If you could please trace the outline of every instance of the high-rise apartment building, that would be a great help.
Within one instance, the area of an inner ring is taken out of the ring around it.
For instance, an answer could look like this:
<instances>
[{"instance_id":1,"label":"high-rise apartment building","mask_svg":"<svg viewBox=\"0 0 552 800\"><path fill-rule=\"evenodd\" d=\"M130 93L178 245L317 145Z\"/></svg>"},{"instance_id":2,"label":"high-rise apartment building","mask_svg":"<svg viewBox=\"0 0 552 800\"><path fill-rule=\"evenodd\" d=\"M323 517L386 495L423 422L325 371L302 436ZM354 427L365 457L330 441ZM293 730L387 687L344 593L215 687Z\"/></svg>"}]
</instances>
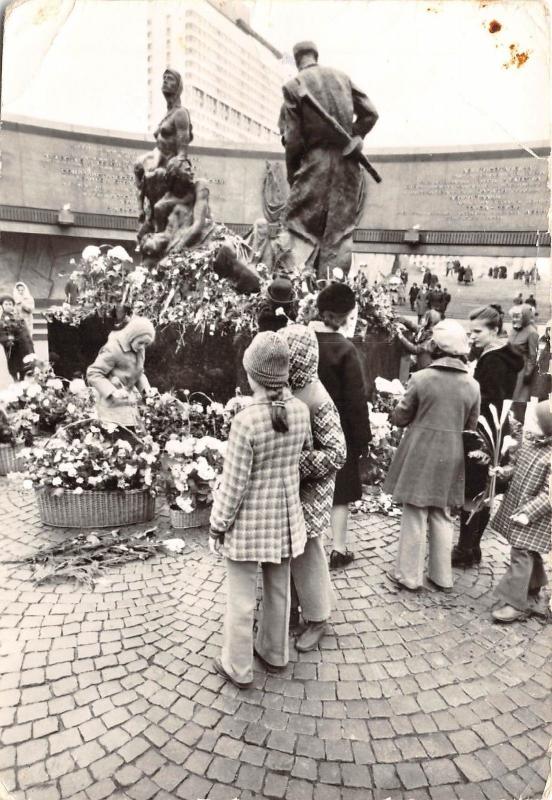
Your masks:
<instances>
[{"instance_id":1,"label":"high-rise apartment building","mask_svg":"<svg viewBox=\"0 0 552 800\"><path fill-rule=\"evenodd\" d=\"M278 119L282 98L281 88L289 73L279 53L249 27L249 13L243 3L229 0L165 0L149 4L146 27L147 77L148 85L148 128L152 131L165 113L165 103L160 88L163 70L169 65L181 73L184 85L182 104L190 110L196 143L224 141L275 144L279 141Z\"/></svg>"}]
</instances>

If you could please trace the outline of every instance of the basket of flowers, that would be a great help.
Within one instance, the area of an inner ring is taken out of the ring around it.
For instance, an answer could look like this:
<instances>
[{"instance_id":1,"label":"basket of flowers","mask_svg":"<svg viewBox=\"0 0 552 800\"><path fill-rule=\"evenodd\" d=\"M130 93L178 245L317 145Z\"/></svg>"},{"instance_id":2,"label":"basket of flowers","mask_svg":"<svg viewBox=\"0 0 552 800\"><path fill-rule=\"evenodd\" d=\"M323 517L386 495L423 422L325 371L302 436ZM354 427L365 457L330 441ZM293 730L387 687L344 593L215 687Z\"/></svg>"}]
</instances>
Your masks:
<instances>
[{"instance_id":1,"label":"basket of flowers","mask_svg":"<svg viewBox=\"0 0 552 800\"><path fill-rule=\"evenodd\" d=\"M13 427L4 411L0 409L0 476L5 476L12 472L17 471L18 467L17 439Z\"/></svg>"},{"instance_id":2,"label":"basket of flowers","mask_svg":"<svg viewBox=\"0 0 552 800\"><path fill-rule=\"evenodd\" d=\"M42 523L57 527L98 528L133 524L152 520L155 509L155 486L160 467L160 448L149 436L141 440L129 431L118 439L119 429L113 430L113 426L101 425L94 419L71 424L61 429L41 447L33 447L23 451L25 462L23 488L34 489Z\"/></svg>"},{"instance_id":3,"label":"basket of flowers","mask_svg":"<svg viewBox=\"0 0 552 800\"><path fill-rule=\"evenodd\" d=\"M171 526L175 529L180 530L200 527L208 524L214 491L222 474L223 458L226 443L211 436L196 438L190 436L182 438L170 438L165 447L165 492L169 506Z\"/></svg>"}]
</instances>

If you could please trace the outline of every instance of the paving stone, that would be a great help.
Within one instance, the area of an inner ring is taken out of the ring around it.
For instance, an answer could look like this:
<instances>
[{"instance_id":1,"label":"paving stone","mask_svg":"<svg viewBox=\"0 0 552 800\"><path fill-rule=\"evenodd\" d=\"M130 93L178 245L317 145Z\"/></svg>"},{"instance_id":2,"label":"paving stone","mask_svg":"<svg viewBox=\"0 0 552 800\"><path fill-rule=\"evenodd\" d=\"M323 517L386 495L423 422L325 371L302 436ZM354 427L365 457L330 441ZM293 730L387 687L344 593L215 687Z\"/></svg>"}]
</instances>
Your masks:
<instances>
[{"instance_id":1,"label":"paving stone","mask_svg":"<svg viewBox=\"0 0 552 800\"><path fill-rule=\"evenodd\" d=\"M306 781L290 778L286 790L286 800L313 800L313 787L311 783Z\"/></svg>"},{"instance_id":2,"label":"paving stone","mask_svg":"<svg viewBox=\"0 0 552 800\"><path fill-rule=\"evenodd\" d=\"M280 800L286 797L286 794L288 782L288 777L283 775L273 773L269 773L266 777L263 789L263 795L270 800Z\"/></svg>"},{"instance_id":3,"label":"paving stone","mask_svg":"<svg viewBox=\"0 0 552 800\"><path fill-rule=\"evenodd\" d=\"M428 780L419 764L411 763L404 763L402 764L398 764L396 768L401 782L405 789L410 790L429 785L428 784Z\"/></svg>"},{"instance_id":4,"label":"paving stone","mask_svg":"<svg viewBox=\"0 0 552 800\"><path fill-rule=\"evenodd\" d=\"M375 764L373 767L373 773L375 786L381 789L395 789L400 788L400 783L397 772L394 766L386 764Z\"/></svg>"},{"instance_id":5,"label":"paving stone","mask_svg":"<svg viewBox=\"0 0 552 800\"><path fill-rule=\"evenodd\" d=\"M457 783L460 779L459 774L453 762L450 759L440 758L429 761L424 761L421 765L426 775L431 786L449 783Z\"/></svg>"},{"instance_id":6,"label":"paving stone","mask_svg":"<svg viewBox=\"0 0 552 800\"><path fill-rule=\"evenodd\" d=\"M241 789L248 789L254 792L258 792L262 789L265 778L265 770L259 767L249 764L242 764L239 771L236 783Z\"/></svg>"},{"instance_id":7,"label":"paving stone","mask_svg":"<svg viewBox=\"0 0 552 800\"><path fill-rule=\"evenodd\" d=\"M93 783L93 779L89 772L85 769L82 769L63 776L60 779L60 788L62 797L74 798L77 792L84 790Z\"/></svg>"}]
</instances>

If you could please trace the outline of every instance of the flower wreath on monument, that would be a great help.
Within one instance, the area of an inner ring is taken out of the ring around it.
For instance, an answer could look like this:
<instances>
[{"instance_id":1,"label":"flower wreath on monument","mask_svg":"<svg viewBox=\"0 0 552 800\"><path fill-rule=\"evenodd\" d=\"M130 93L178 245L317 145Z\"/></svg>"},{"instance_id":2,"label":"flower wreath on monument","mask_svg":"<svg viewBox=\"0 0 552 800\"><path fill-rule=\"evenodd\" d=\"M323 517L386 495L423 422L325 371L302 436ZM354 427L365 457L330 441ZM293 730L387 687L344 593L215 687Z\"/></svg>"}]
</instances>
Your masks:
<instances>
[{"instance_id":1,"label":"flower wreath on monument","mask_svg":"<svg viewBox=\"0 0 552 800\"><path fill-rule=\"evenodd\" d=\"M222 244L230 242L238 253L243 253L244 241L223 225L216 225L209 243L192 250L166 255L156 266L133 265L132 259L120 245L114 248L87 246L84 250L80 262L69 278L78 286L77 304L51 308L45 313L49 320L56 319L64 323L77 326L91 315L111 316L116 306L128 306L135 313L146 316L158 327L174 325L180 332L179 347L184 345L186 333L195 331L203 335L231 335L243 332L253 335L257 332L257 314L260 302L273 276L263 263L256 266L261 285L261 293L254 295L239 294L229 280L220 277L213 271L213 261ZM395 328L394 315L389 297L383 290L370 288L367 277L360 273L348 281L340 270L334 270L334 280L348 282L356 293L361 323L357 332L375 331L392 335ZM305 323L317 317L316 292L300 276L291 279L300 304L298 320ZM318 281L317 290L327 281Z\"/></svg>"}]
</instances>

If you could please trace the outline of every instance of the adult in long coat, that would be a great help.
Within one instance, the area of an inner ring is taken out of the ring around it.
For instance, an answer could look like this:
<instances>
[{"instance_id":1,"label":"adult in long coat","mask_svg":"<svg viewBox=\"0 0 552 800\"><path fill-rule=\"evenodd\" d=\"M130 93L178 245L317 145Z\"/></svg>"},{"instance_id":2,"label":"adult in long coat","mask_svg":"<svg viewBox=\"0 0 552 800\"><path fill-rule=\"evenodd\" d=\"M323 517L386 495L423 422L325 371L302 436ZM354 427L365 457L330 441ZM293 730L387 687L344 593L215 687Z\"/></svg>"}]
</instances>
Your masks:
<instances>
[{"instance_id":1,"label":"adult in long coat","mask_svg":"<svg viewBox=\"0 0 552 800\"><path fill-rule=\"evenodd\" d=\"M344 72L318 65L318 47L312 42L302 42L294 46L294 54L299 74L283 86L284 102L280 118L290 192L286 205L284 222L294 239L294 249L297 253L298 266L305 264L312 270L318 269L318 277L328 277L336 266L348 272L350 268L352 235L361 204L364 175L354 156L355 151L362 151L362 140L377 122L378 114L366 94L356 87ZM350 153L344 154L344 145L329 125L304 103L299 92L306 90L355 140L356 148Z\"/></svg>"},{"instance_id":2,"label":"adult in long coat","mask_svg":"<svg viewBox=\"0 0 552 800\"><path fill-rule=\"evenodd\" d=\"M507 539L511 546L510 565L497 587L496 594L500 602L500 607L492 611L492 616L496 621L509 623L524 617L535 608L535 603L541 588L548 583L542 557L551 551L551 525L552 511L550 501L550 475L552 451L552 414L550 410L550 401L538 403L536 417L542 435L536 435L526 431L523 437L523 442L514 464L502 469L514 474L511 483L498 512L491 523L492 528Z\"/></svg>"},{"instance_id":3,"label":"adult in long coat","mask_svg":"<svg viewBox=\"0 0 552 800\"><path fill-rule=\"evenodd\" d=\"M392 414L393 424L408 428L396 452L383 490L392 494L395 501L404 504L398 553L394 569L388 576L403 588L417 590L422 587L427 529L429 529L429 581L438 588L446 590L452 587L451 555L453 532L450 509L464 504L464 471L463 430L475 428L479 414L480 392L476 381L470 376L463 360L469 349L468 337L460 324L449 320L438 323L433 332L434 360L430 367L413 374L405 394Z\"/></svg>"},{"instance_id":4,"label":"adult in long coat","mask_svg":"<svg viewBox=\"0 0 552 800\"><path fill-rule=\"evenodd\" d=\"M491 406L495 408L500 419L504 401L512 399L518 373L523 366L523 357L504 339L498 336L501 319L500 313L494 306L481 306L470 313L470 338L477 357L474 373L474 377L480 386L481 394L481 415L485 417L493 429L494 424ZM452 554L452 565L459 567L470 567L481 562L480 543L490 515L489 510L485 507L474 513L472 500L486 487L488 479L488 466L480 463L468 456L466 458L466 503L460 514L460 536ZM474 435L472 448L468 440L464 442L466 451L480 449L481 444ZM506 422L504 433L508 433L509 429Z\"/></svg>"},{"instance_id":5,"label":"adult in long coat","mask_svg":"<svg viewBox=\"0 0 552 800\"><path fill-rule=\"evenodd\" d=\"M516 404L514 410L519 421L523 421L525 414L525 405L529 400L532 394L533 382L537 374L536 366L539 337L538 331L534 324L533 309L529 304L515 306L509 311L512 321L512 331L509 338L510 344L520 352L524 359L524 363L518 374L517 382L515 388L513 398Z\"/></svg>"}]
</instances>

